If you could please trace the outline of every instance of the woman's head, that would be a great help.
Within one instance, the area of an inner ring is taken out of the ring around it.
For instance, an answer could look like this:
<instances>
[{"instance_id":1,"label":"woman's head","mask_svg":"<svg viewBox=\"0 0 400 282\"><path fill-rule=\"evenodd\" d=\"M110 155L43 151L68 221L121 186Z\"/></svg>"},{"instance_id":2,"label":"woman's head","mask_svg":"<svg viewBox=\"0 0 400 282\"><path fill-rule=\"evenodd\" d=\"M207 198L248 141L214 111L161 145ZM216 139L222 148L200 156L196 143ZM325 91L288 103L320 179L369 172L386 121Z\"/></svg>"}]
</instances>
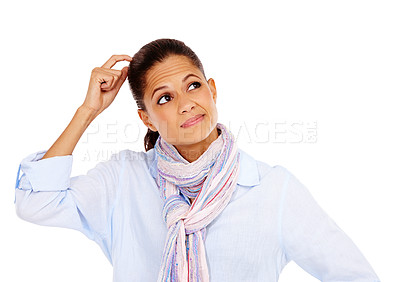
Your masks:
<instances>
[{"instance_id":1,"label":"woman's head","mask_svg":"<svg viewBox=\"0 0 400 282\"><path fill-rule=\"evenodd\" d=\"M128 78L131 90L138 107L138 113L141 119L148 129L145 139L145 147L146 151L153 148L159 134L169 143L179 148L207 141L213 130L215 136L218 116L215 104L216 100L216 93L215 82L211 77L207 82L201 61L193 51L181 41L172 39L158 39L143 46L133 57L129 65ZM187 120L196 116L200 117L200 122L188 127L182 124Z\"/></svg>"}]
</instances>

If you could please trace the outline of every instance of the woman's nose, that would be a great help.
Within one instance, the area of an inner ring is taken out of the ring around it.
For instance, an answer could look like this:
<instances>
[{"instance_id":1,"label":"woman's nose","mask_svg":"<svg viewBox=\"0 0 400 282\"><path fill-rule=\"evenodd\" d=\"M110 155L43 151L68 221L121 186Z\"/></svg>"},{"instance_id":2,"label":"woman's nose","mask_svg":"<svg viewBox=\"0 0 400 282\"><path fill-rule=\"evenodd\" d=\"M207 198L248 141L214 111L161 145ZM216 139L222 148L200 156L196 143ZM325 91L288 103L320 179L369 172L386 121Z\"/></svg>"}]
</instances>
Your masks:
<instances>
[{"instance_id":1,"label":"woman's nose","mask_svg":"<svg viewBox=\"0 0 400 282\"><path fill-rule=\"evenodd\" d=\"M193 100L188 97L188 94L183 94L179 95L179 111L180 113L189 112L194 108L195 104Z\"/></svg>"}]
</instances>

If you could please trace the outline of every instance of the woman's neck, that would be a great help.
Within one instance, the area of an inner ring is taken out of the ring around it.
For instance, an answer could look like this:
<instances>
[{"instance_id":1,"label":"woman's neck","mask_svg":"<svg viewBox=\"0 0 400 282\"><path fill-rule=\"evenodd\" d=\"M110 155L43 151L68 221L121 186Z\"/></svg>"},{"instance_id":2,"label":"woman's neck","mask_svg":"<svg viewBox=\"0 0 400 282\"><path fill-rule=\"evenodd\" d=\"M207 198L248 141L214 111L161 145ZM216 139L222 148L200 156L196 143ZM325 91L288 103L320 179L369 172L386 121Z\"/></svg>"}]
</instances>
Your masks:
<instances>
[{"instance_id":1,"label":"woman's neck","mask_svg":"<svg viewBox=\"0 0 400 282\"><path fill-rule=\"evenodd\" d=\"M184 158L190 163L195 161L207 150L211 143L217 139L219 135L217 128L216 126L215 129L210 133L208 137L200 142L195 144L185 145L181 145L175 146L175 147L181 155Z\"/></svg>"}]
</instances>

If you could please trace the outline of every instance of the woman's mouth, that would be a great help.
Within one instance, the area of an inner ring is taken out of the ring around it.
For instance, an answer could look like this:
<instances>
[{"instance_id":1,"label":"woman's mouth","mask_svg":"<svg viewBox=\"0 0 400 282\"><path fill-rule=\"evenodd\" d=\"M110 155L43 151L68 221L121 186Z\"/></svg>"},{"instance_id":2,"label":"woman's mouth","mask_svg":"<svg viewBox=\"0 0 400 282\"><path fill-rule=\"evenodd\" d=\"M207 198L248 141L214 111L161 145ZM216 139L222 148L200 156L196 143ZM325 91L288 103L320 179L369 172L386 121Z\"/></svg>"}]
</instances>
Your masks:
<instances>
[{"instance_id":1,"label":"woman's mouth","mask_svg":"<svg viewBox=\"0 0 400 282\"><path fill-rule=\"evenodd\" d=\"M181 126L181 127L186 128L194 125L198 123L204 119L204 114L201 114L197 115L185 121Z\"/></svg>"}]
</instances>

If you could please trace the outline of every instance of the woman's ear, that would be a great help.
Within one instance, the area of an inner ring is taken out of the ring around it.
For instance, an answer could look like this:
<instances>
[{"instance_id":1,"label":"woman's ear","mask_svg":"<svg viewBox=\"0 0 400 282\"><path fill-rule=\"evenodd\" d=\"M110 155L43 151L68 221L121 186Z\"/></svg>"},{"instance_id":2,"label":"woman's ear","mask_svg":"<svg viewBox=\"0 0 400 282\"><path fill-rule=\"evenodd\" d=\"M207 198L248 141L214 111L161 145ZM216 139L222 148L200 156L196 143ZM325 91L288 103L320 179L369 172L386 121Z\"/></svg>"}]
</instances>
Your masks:
<instances>
[{"instance_id":1,"label":"woman's ear","mask_svg":"<svg viewBox=\"0 0 400 282\"><path fill-rule=\"evenodd\" d=\"M212 93L214 102L216 103L217 96L217 92L214 79L212 78L211 78L208 80L208 84L210 89Z\"/></svg>"},{"instance_id":2,"label":"woman's ear","mask_svg":"<svg viewBox=\"0 0 400 282\"><path fill-rule=\"evenodd\" d=\"M147 112L142 109L138 109L138 114L140 118L146 127L153 131L157 131L157 130L152 123L149 116Z\"/></svg>"}]
</instances>

